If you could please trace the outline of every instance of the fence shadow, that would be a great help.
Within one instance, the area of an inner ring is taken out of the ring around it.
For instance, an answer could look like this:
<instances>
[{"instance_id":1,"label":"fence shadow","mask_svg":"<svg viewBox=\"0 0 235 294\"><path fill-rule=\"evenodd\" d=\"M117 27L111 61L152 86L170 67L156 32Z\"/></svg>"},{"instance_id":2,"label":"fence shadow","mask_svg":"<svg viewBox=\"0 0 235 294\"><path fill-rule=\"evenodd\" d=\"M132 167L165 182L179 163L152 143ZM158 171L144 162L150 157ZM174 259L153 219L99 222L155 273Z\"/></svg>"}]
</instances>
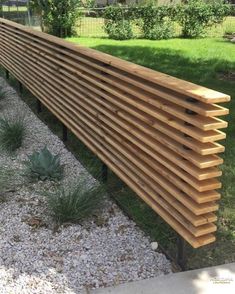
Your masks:
<instances>
[{"instance_id":1,"label":"fence shadow","mask_svg":"<svg viewBox=\"0 0 235 294\"><path fill-rule=\"evenodd\" d=\"M190 58L185 56L185 52L182 50L169 49L169 47L164 48L139 46L116 45L108 45L100 45L92 46L92 48L121 58L168 74L193 82L207 84L212 79L217 78L216 74L230 70L235 71L235 62L229 62L226 60L218 58L219 59L212 58L208 59ZM229 43L228 45L231 46L231 50L234 50L234 45Z\"/></svg>"}]
</instances>

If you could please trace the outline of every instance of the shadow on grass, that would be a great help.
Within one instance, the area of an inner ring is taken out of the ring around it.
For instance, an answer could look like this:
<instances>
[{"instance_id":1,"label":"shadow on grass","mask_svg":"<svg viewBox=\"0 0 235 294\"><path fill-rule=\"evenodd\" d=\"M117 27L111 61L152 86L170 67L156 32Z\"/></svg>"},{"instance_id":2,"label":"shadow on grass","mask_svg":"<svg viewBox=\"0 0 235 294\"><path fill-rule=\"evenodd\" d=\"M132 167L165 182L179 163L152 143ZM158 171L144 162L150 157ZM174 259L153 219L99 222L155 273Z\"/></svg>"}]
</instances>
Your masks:
<instances>
[{"instance_id":1,"label":"shadow on grass","mask_svg":"<svg viewBox=\"0 0 235 294\"><path fill-rule=\"evenodd\" d=\"M165 48L138 46L127 46L125 43L123 46L119 45L102 45L92 46L92 48L121 58L138 64L191 82L219 91L229 95L233 98L235 98L235 92L234 81L226 80L226 74L229 72L235 72L235 59L233 63L223 59L208 58L206 59L184 57L186 56L183 50L175 50L165 47ZM230 109L230 114L224 118L230 123L228 129L226 129L227 136L226 145L228 147L226 153L231 154L230 149L234 144L231 143L235 132L235 123L233 123L233 119L235 116L235 102L232 98L230 102L225 104L224 106ZM235 45L231 43L231 50L235 50ZM233 149L232 154L235 155L235 149ZM225 78L220 77L224 74Z\"/></svg>"},{"instance_id":2,"label":"shadow on grass","mask_svg":"<svg viewBox=\"0 0 235 294\"><path fill-rule=\"evenodd\" d=\"M185 57L185 53L183 50L169 49L169 47L164 48L139 46L127 46L125 43L123 46L119 45L102 45L92 46L91 48L116 56L121 58L153 69L162 72L199 84L214 84L217 90L220 86L216 84L217 74L220 72L226 72L229 70L235 70L235 62L228 62L228 60L211 58L206 59L193 58ZM231 50L234 50L234 44L231 44ZM233 88L234 93L235 95L235 91Z\"/></svg>"}]
</instances>

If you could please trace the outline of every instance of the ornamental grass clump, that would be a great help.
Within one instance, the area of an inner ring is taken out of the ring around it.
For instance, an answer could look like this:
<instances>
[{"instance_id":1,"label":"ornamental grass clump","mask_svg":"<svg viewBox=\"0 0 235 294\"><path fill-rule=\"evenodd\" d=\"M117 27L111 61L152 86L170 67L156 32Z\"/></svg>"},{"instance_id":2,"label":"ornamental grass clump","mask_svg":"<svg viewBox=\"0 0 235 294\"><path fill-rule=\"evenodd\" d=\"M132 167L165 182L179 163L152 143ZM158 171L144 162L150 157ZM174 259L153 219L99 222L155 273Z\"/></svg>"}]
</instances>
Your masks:
<instances>
[{"instance_id":1,"label":"ornamental grass clump","mask_svg":"<svg viewBox=\"0 0 235 294\"><path fill-rule=\"evenodd\" d=\"M43 180L41 181L49 180L60 181L63 177L64 167L60 162L60 160L59 155L54 155L48 150L46 146L43 149L38 152L36 150L32 155L28 156L28 161L25 161L26 168L26 172L25 174L29 176L31 179L36 180Z\"/></svg>"},{"instance_id":2,"label":"ornamental grass clump","mask_svg":"<svg viewBox=\"0 0 235 294\"><path fill-rule=\"evenodd\" d=\"M15 116L6 116L2 118L0 118L0 148L2 151L10 154L15 152L17 149L21 147L26 134L26 127L24 121L24 116L22 115L17 115Z\"/></svg>"},{"instance_id":3,"label":"ornamental grass clump","mask_svg":"<svg viewBox=\"0 0 235 294\"><path fill-rule=\"evenodd\" d=\"M75 223L80 222L85 219L89 217L101 207L103 203L103 199L105 194L105 189L103 185L94 184L90 187L85 179L80 179L77 183L69 187L70 188L58 187L55 192L45 193L49 209L50 209L55 220L57 222L61 224L67 222L71 222Z\"/></svg>"}]
</instances>

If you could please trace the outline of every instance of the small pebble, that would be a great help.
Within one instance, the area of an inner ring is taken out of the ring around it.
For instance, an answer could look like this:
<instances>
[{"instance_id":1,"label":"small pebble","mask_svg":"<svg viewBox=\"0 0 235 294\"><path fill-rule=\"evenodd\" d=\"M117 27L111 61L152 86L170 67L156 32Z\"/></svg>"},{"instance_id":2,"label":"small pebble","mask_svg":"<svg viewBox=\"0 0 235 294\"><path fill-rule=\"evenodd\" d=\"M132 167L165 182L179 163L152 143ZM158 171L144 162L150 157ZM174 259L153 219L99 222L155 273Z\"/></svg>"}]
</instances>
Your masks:
<instances>
[{"instance_id":1,"label":"small pebble","mask_svg":"<svg viewBox=\"0 0 235 294\"><path fill-rule=\"evenodd\" d=\"M156 251L158 248L158 242L152 242L151 245L152 250Z\"/></svg>"}]
</instances>

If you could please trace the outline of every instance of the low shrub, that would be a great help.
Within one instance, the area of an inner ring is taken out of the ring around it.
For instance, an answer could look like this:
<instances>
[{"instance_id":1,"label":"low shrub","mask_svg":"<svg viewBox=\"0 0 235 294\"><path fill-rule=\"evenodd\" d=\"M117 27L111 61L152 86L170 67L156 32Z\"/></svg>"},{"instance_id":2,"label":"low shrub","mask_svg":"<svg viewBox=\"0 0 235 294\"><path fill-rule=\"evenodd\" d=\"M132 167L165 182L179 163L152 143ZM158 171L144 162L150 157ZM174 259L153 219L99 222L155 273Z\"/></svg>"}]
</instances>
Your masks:
<instances>
[{"instance_id":1,"label":"low shrub","mask_svg":"<svg viewBox=\"0 0 235 294\"><path fill-rule=\"evenodd\" d=\"M232 13L232 6L225 4L223 0L216 0L207 2L203 0L188 0L185 4L173 5L162 5L156 6L156 3L151 2L146 5L140 5L127 8L121 5L117 6L110 6L106 8L104 13L105 23L105 30L109 37L109 38L123 40L133 38L134 36L132 29L133 22L140 28L143 38L156 40L159 39L168 39L174 37L174 23L177 21L182 28L182 37L193 38L202 36L206 33L206 29L223 21L224 17Z\"/></svg>"},{"instance_id":2,"label":"low shrub","mask_svg":"<svg viewBox=\"0 0 235 294\"><path fill-rule=\"evenodd\" d=\"M177 13L176 14L176 19L182 28L182 36L188 38L193 38L201 36L204 36L206 28L208 28L215 24L221 23L223 21L224 17L228 15L230 10L230 6L223 3L225 2L219 0L215 2L208 3L203 0L189 0L186 4L178 5L176 8Z\"/></svg>"},{"instance_id":3,"label":"low shrub","mask_svg":"<svg viewBox=\"0 0 235 294\"><path fill-rule=\"evenodd\" d=\"M23 141L26 134L26 129L24 121L24 116L20 115L14 117L8 116L5 117L0 119L0 146L1 150L7 153L12 153L22 146Z\"/></svg>"},{"instance_id":4,"label":"low shrub","mask_svg":"<svg viewBox=\"0 0 235 294\"><path fill-rule=\"evenodd\" d=\"M133 38L133 34L130 22L125 20L121 20L116 22L108 21L106 22L104 27L105 31L108 35L110 39L121 40L127 40Z\"/></svg>"},{"instance_id":5,"label":"low shrub","mask_svg":"<svg viewBox=\"0 0 235 294\"><path fill-rule=\"evenodd\" d=\"M139 26L142 32L144 38L153 40L162 39L167 39L172 38L174 34L174 30L172 18L172 7L164 5L162 6L156 6L152 3L144 6L137 7L134 11L134 14L137 21L137 26Z\"/></svg>"},{"instance_id":6,"label":"low shrub","mask_svg":"<svg viewBox=\"0 0 235 294\"><path fill-rule=\"evenodd\" d=\"M171 22L164 22L162 23L158 23L154 25L154 27L145 31L144 36L147 39L154 40L169 39L173 37L174 35L174 28Z\"/></svg>"},{"instance_id":7,"label":"low shrub","mask_svg":"<svg viewBox=\"0 0 235 294\"><path fill-rule=\"evenodd\" d=\"M36 14L40 16L41 20L41 24L42 30L59 37L63 38L72 36L75 30L77 20L80 15L80 11L79 8L82 3L78 0L45 0L41 1L37 0L30 0L29 2L31 10Z\"/></svg>"},{"instance_id":8,"label":"low shrub","mask_svg":"<svg viewBox=\"0 0 235 294\"><path fill-rule=\"evenodd\" d=\"M133 34L132 30L131 19L129 12L129 9L125 9L124 7L120 6L110 6L105 9L104 14L105 22L104 29L105 31L108 35L110 39L121 40L125 40L133 38Z\"/></svg>"},{"instance_id":9,"label":"low shrub","mask_svg":"<svg viewBox=\"0 0 235 294\"><path fill-rule=\"evenodd\" d=\"M89 217L103 205L103 198L105 194L105 190L103 185L96 186L98 185L88 186L86 179L79 179L77 183L66 189L62 187L57 188L56 192L47 193L49 192L44 193L46 197L49 208L51 211L54 218L58 223L71 222L79 222Z\"/></svg>"},{"instance_id":10,"label":"low shrub","mask_svg":"<svg viewBox=\"0 0 235 294\"><path fill-rule=\"evenodd\" d=\"M43 149L38 152L35 151L32 155L28 156L28 160L26 162L25 160L26 170L25 174L31 178L31 179L35 180L62 180L64 168L62 164L61 166L59 155L54 155L46 148L48 147L44 147Z\"/></svg>"}]
</instances>

